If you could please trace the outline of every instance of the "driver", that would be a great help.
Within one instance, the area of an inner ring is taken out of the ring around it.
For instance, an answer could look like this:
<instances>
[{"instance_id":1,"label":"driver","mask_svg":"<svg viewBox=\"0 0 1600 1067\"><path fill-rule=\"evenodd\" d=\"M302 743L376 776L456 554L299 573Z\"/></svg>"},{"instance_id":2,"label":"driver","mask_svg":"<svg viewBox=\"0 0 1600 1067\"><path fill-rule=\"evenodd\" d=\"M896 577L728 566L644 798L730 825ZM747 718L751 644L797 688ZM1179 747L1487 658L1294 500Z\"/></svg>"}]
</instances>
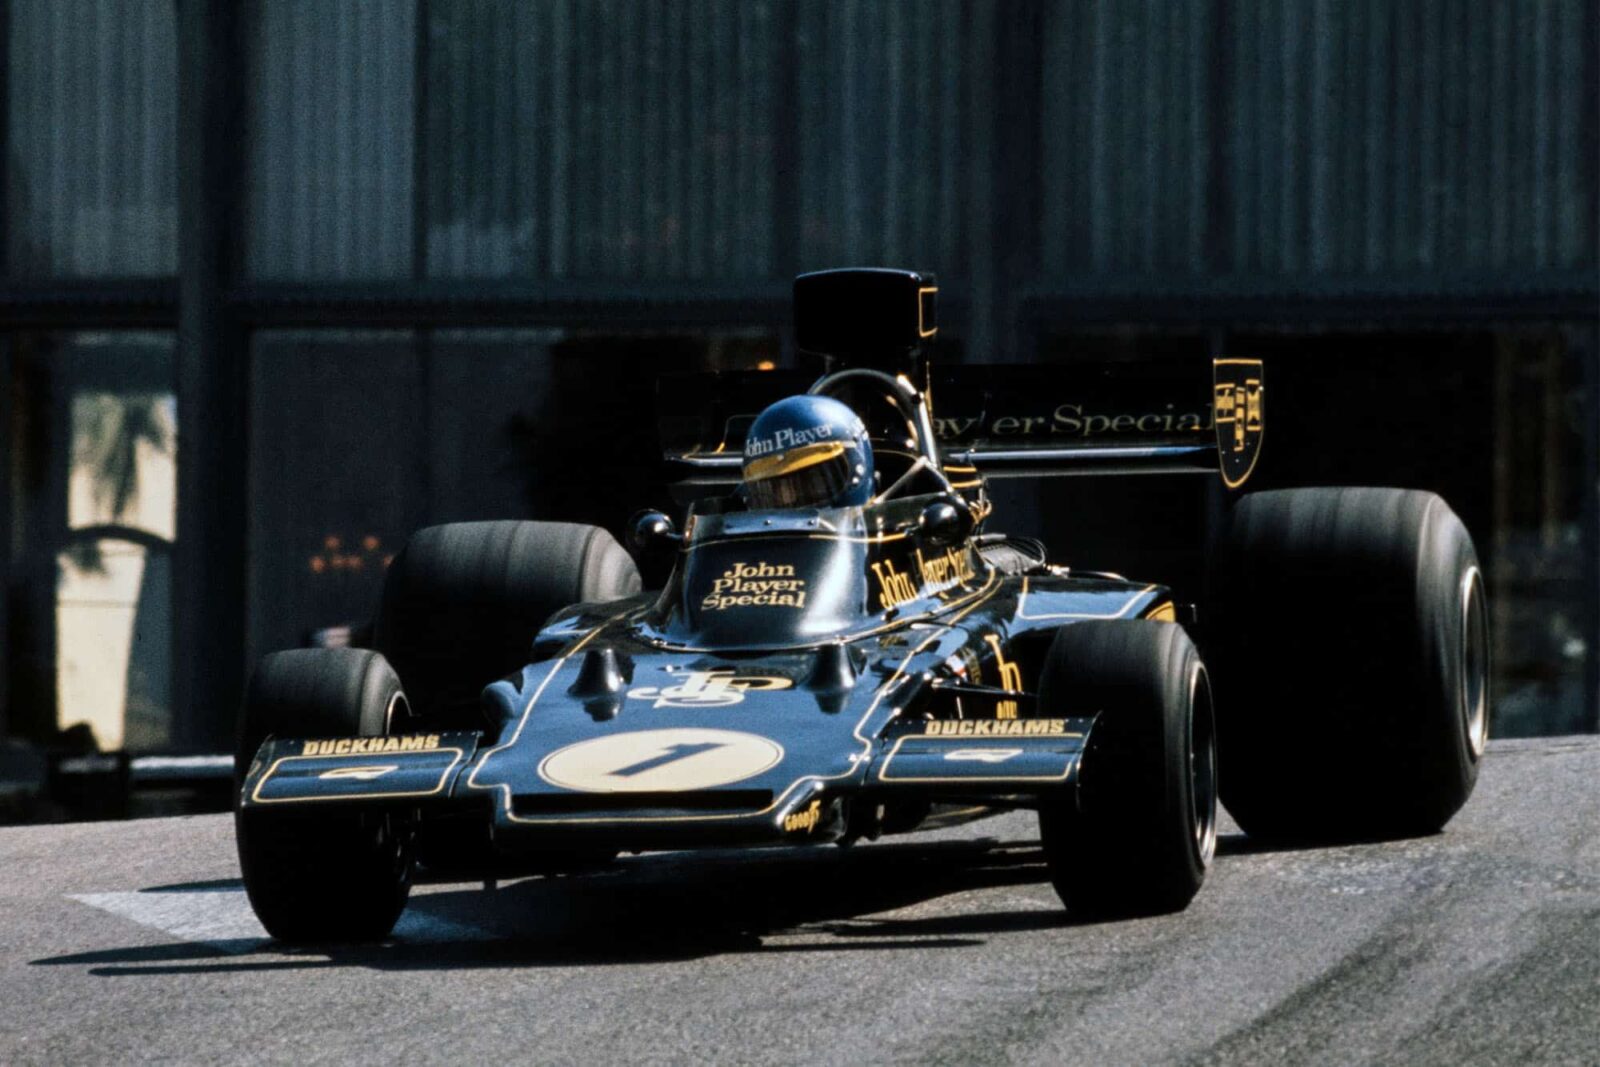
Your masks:
<instances>
[{"instance_id":1,"label":"driver","mask_svg":"<svg viewBox=\"0 0 1600 1067\"><path fill-rule=\"evenodd\" d=\"M745 498L752 509L853 506L866 504L873 490L873 458L865 425L852 409L840 401L828 397L805 395L786 398L767 407L751 425L744 447L743 474Z\"/></svg>"}]
</instances>

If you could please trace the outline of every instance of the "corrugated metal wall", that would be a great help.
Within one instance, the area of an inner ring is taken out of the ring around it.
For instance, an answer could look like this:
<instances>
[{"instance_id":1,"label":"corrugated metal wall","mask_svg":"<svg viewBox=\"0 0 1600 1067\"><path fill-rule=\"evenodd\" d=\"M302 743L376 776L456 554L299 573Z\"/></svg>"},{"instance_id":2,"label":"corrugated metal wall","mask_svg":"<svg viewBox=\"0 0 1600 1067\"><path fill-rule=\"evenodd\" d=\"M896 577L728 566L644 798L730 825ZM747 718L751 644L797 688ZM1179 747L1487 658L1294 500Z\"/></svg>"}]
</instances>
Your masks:
<instances>
[{"instance_id":1,"label":"corrugated metal wall","mask_svg":"<svg viewBox=\"0 0 1600 1067\"><path fill-rule=\"evenodd\" d=\"M781 59L774 3L769 0L694 0L673 5L616 0L527 4L508 0L429 4L427 91L427 273L437 277L721 279L773 275L774 181L773 117Z\"/></svg>"},{"instance_id":2,"label":"corrugated metal wall","mask_svg":"<svg viewBox=\"0 0 1600 1067\"><path fill-rule=\"evenodd\" d=\"M10 274L25 277L123 277L171 274L176 268L176 31L172 4L122 0L85 4L46 0L11 0L0 8L0 17L10 14L4 30L9 81L3 242Z\"/></svg>"},{"instance_id":3,"label":"corrugated metal wall","mask_svg":"<svg viewBox=\"0 0 1600 1067\"><path fill-rule=\"evenodd\" d=\"M1595 195L1594 144L1586 145L1581 102L1585 54L1597 46L1585 37L1583 0L1487 4L1444 2L1337 4L1324 1L1234 17L1229 28L1235 51L1229 95L1232 266L1245 272L1348 273L1514 268L1568 268L1595 263L1592 199Z\"/></svg>"},{"instance_id":4,"label":"corrugated metal wall","mask_svg":"<svg viewBox=\"0 0 1600 1067\"><path fill-rule=\"evenodd\" d=\"M429 5L427 161L428 274L438 277L660 278L721 280L778 277L794 269L846 260L957 263L961 258L967 169L961 121L969 65L961 0L906 5L851 1L794 5L771 0L696 0L668 5L609 0L529 5L507 0L472 0ZM783 184L792 183L791 206L779 202Z\"/></svg>"},{"instance_id":5,"label":"corrugated metal wall","mask_svg":"<svg viewBox=\"0 0 1600 1067\"><path fill-rule=\"evenodd\" d=\"M975 163L961 129L971 70L965 6L958 0L903 6L848 0L798 6L775 0L693 0L671 4L584 0L529 4L508 0L429 2L420 54L408 42L413 0L379 4L262 0L256 6L251 273L258 278L370 278L405 274L412 222L408 200L414 144L422 154L420 221L425 230L425 276L439 278L648 278L716 281L779 278L797 267L848 260L956 263L963 260L968 174ZM411 130L415 54L425 55L423 129Z\"/></svg>"},{"instance_id":6,"label":"corrugated metal wall","mask_svg":"<svg viewBox=\"0 0 1600 1067\"><path fill-rule=\"evenodd\" d=\"M1212 145L1218 125L1209 100L1215 3L1145 0L1129 3L1052 3L1047 7L1041 62L1040 272L1047 278L1088 273L1202 272L1207 268L1208 190Z\"/></svg>"},{"instance_id":7,"label":"corrugated metal wall","mask_svg":"<svg viewBox=\"0 0 1600 1067\"><path fill-rule=\"evenodd\" d=\"M1229 0L929 0L925 2L742 0L250 0L246 10L245 269L256 280L510 279L661 279L733 284L841 262L917 262L956 278L1046 289L1099 278L1372 278L1576 270L1596 266L1595 0L1530 0L1521 4L1310 0L1264 5ZM8 42L6 250L12 273L67 276L161 275L175 270L174 26L171 2L0 0Z\"/></svg>"},{"instance_id":8,"label":"corrugated metal wall","mask_svg":"<svg viewBox=\"0 0 1600 1067\"><path fill-rule=\"evenodd\" d=\"M1047 277L1088 272L1184 272L1301 277L1577 268L1595 265L1595 146L1584 108L1592 109L1593 2L1542 0L1513 4L1314 0L1274 5L1120 0L1114 3L1051 3L1043 47L1041 267Z\"/></svg>"},{"instance_id":9,"label":"corrugated metal wall","mask_svg":"<svg viewBox=\"0 0 1600 1067\"><path fill-rule=\"evenodd\" d=\"M304 280L321 279L359 280L410 277L413 257L413 196L415 0L255 0L248 9L251 28L250 134L245 194L247 265L253 278Z\"/></svg>"},{"instance_id":10,"label":"corrugated metal wall","mask_svg":"<svg viewBox=\"0 0 1600 1067\"><path fill-rule=\"evenodd\" d=\"M973 170L985 162L973 152L968 127L970 83L975 76L993 77L970 33L973 13L961 0L934 0L913 4L882 4L866 0L800 4L790 47L796 59L795 125L798 167L797 269L814 269L848 262L919 264L953 273L965 273L971 219Z\"/></svg>"}]
</instances>

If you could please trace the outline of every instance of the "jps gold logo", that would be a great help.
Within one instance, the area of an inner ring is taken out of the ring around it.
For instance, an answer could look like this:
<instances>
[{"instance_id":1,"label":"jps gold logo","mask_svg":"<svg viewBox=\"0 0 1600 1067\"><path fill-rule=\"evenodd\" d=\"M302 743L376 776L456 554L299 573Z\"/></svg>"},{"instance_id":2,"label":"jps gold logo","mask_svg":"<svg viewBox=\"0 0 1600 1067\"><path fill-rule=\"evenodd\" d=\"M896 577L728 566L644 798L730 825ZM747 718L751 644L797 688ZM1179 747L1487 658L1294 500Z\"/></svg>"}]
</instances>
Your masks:
<instances>
[{"instance_id":1,"label":"jps gold logo","mask_svg":"<svg viewBox=\"0 0 1600 1067\"><path fill-rule=\"evenodd\" d=\"M781 606L799 609L804 607L807 594L806 581L797 577L794 565L774 565L763 562L753 563L736 562L714 581L711 591L701 601L702 610L719 611L732 607L759 606Z\"/></svg>"},{"instance_id":2,"label":"jps gold logo","mask_svg":"<svg viewBox=\"0 0 1600 1067\"><path fill-rule=\"evenodd\" d=\"M642 687L628 691L631 699L652 700L652 707L706 707L725 706L742 703L748 690L773 691L791 688L793 683L790 679L772 676L741 676L730 670L690 671L681 683L667 687Z\"/></svg>"}]
</instances>

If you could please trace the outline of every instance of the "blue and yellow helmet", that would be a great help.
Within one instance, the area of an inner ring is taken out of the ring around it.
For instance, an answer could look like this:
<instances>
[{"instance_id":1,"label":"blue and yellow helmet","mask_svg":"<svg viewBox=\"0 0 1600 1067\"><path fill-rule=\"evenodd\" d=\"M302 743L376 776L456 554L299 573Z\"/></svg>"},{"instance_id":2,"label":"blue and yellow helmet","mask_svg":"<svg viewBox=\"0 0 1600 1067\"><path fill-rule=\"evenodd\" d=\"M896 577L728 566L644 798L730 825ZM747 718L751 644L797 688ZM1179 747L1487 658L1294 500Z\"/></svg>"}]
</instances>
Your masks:
<instances>
[{"instance_id":1,"label":"blue and yellow helmet","mask_svg":"<svg viewBox=\"0 0 1600 1067\"><path fill-rule=\"evenodd\" d=\"M826 397L806 395L787 398L768 406L751 425L744 447L743 475L746 498L751 508L836 507L866 504L873 489L873 459L866 429L861 419L845 403Z\"/></svg>"}]
</instances>

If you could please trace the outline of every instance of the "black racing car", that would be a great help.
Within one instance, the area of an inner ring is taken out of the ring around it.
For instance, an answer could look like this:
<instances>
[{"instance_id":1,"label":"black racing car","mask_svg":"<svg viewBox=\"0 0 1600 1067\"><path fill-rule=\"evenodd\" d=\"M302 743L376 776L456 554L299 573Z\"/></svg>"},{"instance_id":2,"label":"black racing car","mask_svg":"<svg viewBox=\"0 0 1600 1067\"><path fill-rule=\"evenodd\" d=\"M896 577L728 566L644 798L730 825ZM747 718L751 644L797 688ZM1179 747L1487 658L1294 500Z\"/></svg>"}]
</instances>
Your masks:
<instances>
[{"instance_id":1,"label":"black racing car","mask_svg":"<svg viewBox=\"0 0 1600 1067\"><path fill-rule=\"evenodd\" d=\"M933 277L904 271L848 270L801 276L795 287L798 343L829 362L791 423L764 437L739 395L755 378L663 386L664 432L680 488L695 496L680 530L663 512L642 515L632 534L636 550L672 556L665 587L643 592L633 558L603 529L512 520L423 529L390 566L370 648L308 649L269 654L252 676L239 727L237 846L249 898L266 929L285 941L382 938L403 911L415 866L477 879L565 869L632 851L705 847L844 844L917 829L947 813L1035 808L1052 881L1070 910L1106 916L1181 910L1198 890L1216 849L1218 794L1248 834L1318 840L1405 835L1441 829L1472 791L1487 732L1487 613L1474 548L1461 522L1438 496L1394 489L1312 488L1234 495L1199 603L1179 603L1164 585L1050 563L1038 543L989 531L988 477L1091 469L1212 468L1232 492L1248 479L1263 437L1265 392L1260 361L1226 360L1176 370L1098 369L1061 403L1063 368L965 368L938 380L921 355L935 328Z\"/></svg>"}]
</instances>

